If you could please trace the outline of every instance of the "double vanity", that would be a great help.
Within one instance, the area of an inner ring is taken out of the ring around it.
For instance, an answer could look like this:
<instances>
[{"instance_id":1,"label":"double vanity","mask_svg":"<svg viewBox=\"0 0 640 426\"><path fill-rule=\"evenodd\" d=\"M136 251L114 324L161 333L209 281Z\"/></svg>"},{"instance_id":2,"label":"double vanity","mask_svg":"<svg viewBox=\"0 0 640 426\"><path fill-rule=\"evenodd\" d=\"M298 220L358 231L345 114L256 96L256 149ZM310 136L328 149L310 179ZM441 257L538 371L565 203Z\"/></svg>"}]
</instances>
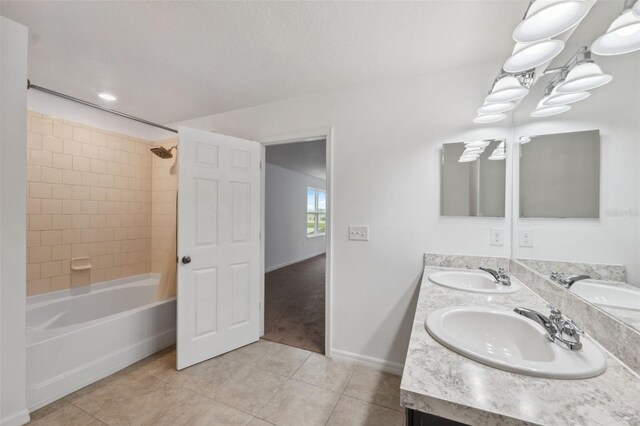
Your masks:
<instances>
[{"instance_id":1,"label":"double vanity","mask_svg":"<svg viewBox=\"0 0 640 426\"><path fill-rule=\"evenodd\" d=\"M591 336L588 322L583 325L578 318L573 321L532 290L524 278L498 272L499 268L509 270L509 259L463 256L453 262L454 268L445 268L435 255L427 256L401 386L401 403L406 408L408 424L442 424L504 425L519 424L570 425L640 425L640 376L614 356Z\"/></svg>"}]
</instances>

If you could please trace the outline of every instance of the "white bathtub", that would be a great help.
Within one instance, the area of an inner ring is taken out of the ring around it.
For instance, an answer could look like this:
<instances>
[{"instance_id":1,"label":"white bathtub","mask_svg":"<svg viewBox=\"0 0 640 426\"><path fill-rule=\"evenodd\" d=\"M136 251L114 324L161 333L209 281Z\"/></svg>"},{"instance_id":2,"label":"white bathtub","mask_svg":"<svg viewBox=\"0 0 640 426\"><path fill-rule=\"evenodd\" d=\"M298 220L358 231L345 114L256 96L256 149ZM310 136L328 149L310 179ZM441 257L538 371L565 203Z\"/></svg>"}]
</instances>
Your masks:
<instances>
[{"instance_id":1,"label":"white bathtub","mask_svg":"<svg viewBox=\"0 0 640 426\"><path fill-rule=\"evenodd\" d=\"M145 274L137 276L27 298L27 403L31 411L45 405L173 344L175 340L176 307L175 298L158 300L156 294L159 278L158 274Z\"/></svg>"}]
</instances>

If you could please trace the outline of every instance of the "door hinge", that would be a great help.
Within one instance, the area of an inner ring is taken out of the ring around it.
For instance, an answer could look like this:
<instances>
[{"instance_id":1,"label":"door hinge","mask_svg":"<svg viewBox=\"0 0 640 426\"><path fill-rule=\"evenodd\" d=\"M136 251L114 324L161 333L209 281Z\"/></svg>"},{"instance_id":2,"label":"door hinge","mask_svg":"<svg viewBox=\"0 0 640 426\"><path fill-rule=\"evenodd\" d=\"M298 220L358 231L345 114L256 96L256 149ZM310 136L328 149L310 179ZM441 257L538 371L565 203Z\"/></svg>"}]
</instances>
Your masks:
<instances>
[{"instance_id":1,"label":"door hinge","mask_svg":"<svg viewBox=\"0 0 640 426\"><path fill-rule=\"evenodd\" d=\"M259 164L259 168L262 170L263 165L262 167L262 161L260 161Z\"/></svg>"}]
</instances>

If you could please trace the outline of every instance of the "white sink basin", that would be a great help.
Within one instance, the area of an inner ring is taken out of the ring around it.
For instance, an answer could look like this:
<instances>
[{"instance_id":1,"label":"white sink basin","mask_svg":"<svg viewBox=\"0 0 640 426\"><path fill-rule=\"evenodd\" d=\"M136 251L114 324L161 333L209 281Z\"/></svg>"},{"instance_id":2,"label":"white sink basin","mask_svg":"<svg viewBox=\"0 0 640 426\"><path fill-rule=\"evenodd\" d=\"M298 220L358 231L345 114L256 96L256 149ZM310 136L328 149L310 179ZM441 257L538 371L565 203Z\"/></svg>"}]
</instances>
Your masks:
<instances>
[{"instance_id":1,"label":"white sink basin","mask_svg":"<svg viewBox=\"0 0 640 426\"><path fill-rule=\"evenodd\" d=\"M609 307L640 311L640 291L618 286L602 284L591 280L585 280L574 283L570 288L571 292L594 304Z\"/></svg>"},{"instance_id":2,"label":"white sink basin","mask_svg":"<svg viewBox=\"0 0 640 426\"><path fill-rule=\"evenodd\" d=\"M517 292L520 288L519 283L512 281L512 286L505 286L495 282L494 278L488 273L480 271L441 271L428 274L428 279L435 284L446 287L464 291L482 293L502 293L504 294Z\"/></svg>"},{"instance_id":3,"label":"white sink basin","mask_svg":"<svg viewBox=\"0 0 640 426\"><path fill-rule=\"evenodd\" d=\"M425 321L426 330L440 343L458 353L481 363L503 370L531 376L555 379L582 379L596 376L604 372L607 366L604 354L589 338L582 336L583 349L576 351L572 351L549 340L546 331L536 322L510 311L478 307L451 307L437 310L430 314Z\"/></svg>"}]
</instances>

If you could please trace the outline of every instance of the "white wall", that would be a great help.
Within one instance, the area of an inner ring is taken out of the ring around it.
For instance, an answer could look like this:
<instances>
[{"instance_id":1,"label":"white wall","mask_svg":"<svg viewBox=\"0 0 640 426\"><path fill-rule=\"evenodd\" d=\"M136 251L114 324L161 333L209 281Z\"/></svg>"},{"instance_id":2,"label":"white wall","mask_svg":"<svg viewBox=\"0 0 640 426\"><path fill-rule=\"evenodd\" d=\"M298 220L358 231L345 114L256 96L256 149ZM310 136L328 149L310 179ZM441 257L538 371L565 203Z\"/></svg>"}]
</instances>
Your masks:
<instances>
[{"instance_id":1,"label":"white wall","mask_svg":"<svg viewBox=\"0 0 640 426\"><path fill-rule=\"evenodd\" d=\"M319 189L326 189L326 181L275 165L267 163L265 172L265 268L267 272L320 254L325 252L326 236L306 237L306 213L307 187L313 187Z\"/></svg>"},{"instance_id":2,"label":"white wall","mask_svg":"<svg viewBox=\"0 0 640 426\"><path fill-rule=\"evenodd\" d=\"M29 415L26 409L26 387L25 344L26 322L25 318L26 302L26 144L27 115L26 104L27 49L28 33L25 27L0 16L0 71L1 80L0 93L1 112L0 151L0 419L1 425L20 425L29 422Z\"/></svg>"},{"instance_id":3,"label":"white wall","mask_svg":"<svg viewBox=\"0 0 640 426\"><path fill-rule=\"evenodd\" d=\"M350 90L284 101L182 122L184 125L257 140L264 140L307 130L333 127L332 170L332 308L331 351L335 354L353 354L397 366L404 362L422 268L422 256L425 251L482 255L509 256L508 247L489 246L489 228L495 226L505 228L505 239L509 240L508 219L478 218L441 218L439 214L439 165L441 144L480 138L501 138L510 136L510 122L495 126L476 126L471 121L499 67L498 59L468 69L444 71L397 82L368 85ZM349 224L370 226L370 240L366 242L349 241L347 229Z\"/></svg>"},{"instance_id":4,"label":"white wall","mask_svg":"<svg viewBox=\"0 0 640 426\"><path fill-rule=\"evenodd\" d=\"M564 114L543 119L535 119L528 116L542 96L542 86L537 86L517 110L515 132L516 136L548 134L599 129L601 138L600 191L600 219L514 219L514 236L513 251L514 257L571 261L622 264L628 268L628 282L640 286L640 166L640 79L640 58L637 54L594 58L604 71L615 78L606 86L594 90L590 98L574 105L572 110ZM534 248L518 247L517 229L533 230ZM578 163L566 167L582 167Z\"/></svg>"}]
</instances>

